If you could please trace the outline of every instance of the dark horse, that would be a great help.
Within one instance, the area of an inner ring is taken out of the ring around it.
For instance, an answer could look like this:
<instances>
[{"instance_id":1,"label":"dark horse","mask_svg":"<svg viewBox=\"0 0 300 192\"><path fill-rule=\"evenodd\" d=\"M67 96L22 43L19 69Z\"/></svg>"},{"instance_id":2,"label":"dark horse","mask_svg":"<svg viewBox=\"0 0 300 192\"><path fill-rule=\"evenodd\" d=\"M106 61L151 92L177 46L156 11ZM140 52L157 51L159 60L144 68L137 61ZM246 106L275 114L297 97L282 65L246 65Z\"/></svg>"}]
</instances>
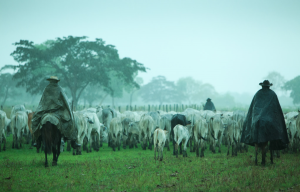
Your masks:
<instances>
[{"instance_id":1,"label":"dark horse","mask_svg":"<svg viewBox=\"0 0 300 192\"><path fill-rule=\"evenodd\" d=\"M39 148L41 147L41 142L43 141L45 156L45 167L49 167L48 166L47 154L49 154L53 153L53 159L52 166L56 166L57 164L58 158L60 154L61 138L61 134L57 127L49 122L48 120L42 127L41 130L41 136L38 138L37 143L37 152L39 152Z\"/></svg>"},{"instance_id":2,"label":"dark horse","mask_svg":"<svg viewBox=\"0 0 300 192\"><path fill-rule=\"evenodd\" d=\"M262 160L261 164L264 165L265 165L266 161L265 163L265 159L266 155L267 147L268 142L262 142L264 143L255 144L255 163L257 166L257 161L258 149L260 148L262 152ZM271 164L273 164L273 155L274 151L272 150L270 150L270 156Z\"/></svg>"}]
</instances>

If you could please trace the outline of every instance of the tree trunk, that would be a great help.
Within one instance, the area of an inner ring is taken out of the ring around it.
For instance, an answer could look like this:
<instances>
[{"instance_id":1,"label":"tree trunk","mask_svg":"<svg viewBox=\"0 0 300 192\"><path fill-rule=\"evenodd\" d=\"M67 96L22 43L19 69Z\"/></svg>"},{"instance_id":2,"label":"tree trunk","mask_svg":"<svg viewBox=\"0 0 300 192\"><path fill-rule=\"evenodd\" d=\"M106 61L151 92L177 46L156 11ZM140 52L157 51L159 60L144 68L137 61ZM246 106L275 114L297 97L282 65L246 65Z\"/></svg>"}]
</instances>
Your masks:
<instances>
[{"instance_id":1,"label":"tree trunk","mask_svg":"<svg viewBox=\"0 0 300 192\"><path fill-rule=\"evenodd\" d=\"M101 107L102 103L108 95L110 93L108 93L101 99L103 100L101 100L99 105L100 105Z\"/></svg>"},{"instance_id":2,"label":"tree trunk","mask_svg":"<svg viewBox=\"0 0 300 192\"><path fill-rule=\"evenodd\" d=\"M1 105L4 106L5 103L7 99L8 95L9 87L6 87L5 96Z\"/></svg>"}]
</instances>

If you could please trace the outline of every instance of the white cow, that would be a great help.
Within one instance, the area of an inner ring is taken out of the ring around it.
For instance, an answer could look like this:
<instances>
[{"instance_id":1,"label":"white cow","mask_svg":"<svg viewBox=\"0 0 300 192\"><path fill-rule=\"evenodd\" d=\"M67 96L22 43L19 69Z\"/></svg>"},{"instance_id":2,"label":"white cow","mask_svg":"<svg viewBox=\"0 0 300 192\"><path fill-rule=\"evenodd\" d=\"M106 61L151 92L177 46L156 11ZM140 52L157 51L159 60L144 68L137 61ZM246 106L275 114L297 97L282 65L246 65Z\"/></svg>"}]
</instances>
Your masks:
<instances>
[{"instance_id":1,"label":"white cow","mask_svg":"<svg viewBox=\"0 0 300 192\"><path fill-rule=\"evenodd\" d=\"M167 131L166 136L166 141L165 143L168 151L170 151L169 144L171 140L170 136L171 130L171 120L173 115L171 114L164 114L166 115L162 115L160 119L160 129L165 130Z\"/></svg>"},{"instance_id":2,"label":"white cow","mask_svg":"<svg viewBox=\"0 0 300 192\"><path fill-rule=\"evenodd\" d=\"M81 112L74 112L74 126L77 138L76 142L80 145L83 145L83 141L85 137L87 134L87 124L92 122L88 122L88 120L86 116ZM79 155L81 155L81 147L78 147L77 150L76 154ZM73 155L75 155L75 150L73 147Z\"/></svg>"},{"instance_id":3,"label":"white cow","mask_svg":"<svg viewBox=\"0 0 300 192\"><path fill-rule=\"evenodd\" d=\"M188 131L187 127L177 124L174 128L174 140L176 144L175 145L175 149L176 157L178 157L178 147L180 144L180 154L182 150L182 143L181 143L182 141L184 146L183 153L183 157L187 157L187 151L186 153L187 145L188 141L190 137L189 131Z\"/></svg>"},{"instance_id":4,"label":"white cow","mask_svg":"<svg viewBox=\"0 0 300 192\"><path fill-rule=\"evenodd\" d=\"M237 148L239 144L239 142L241 135L240 129L237 121L231 120L231 117L226 117L230 120L227 121L226 130L224 131L224 135L227 140L227 145L228 149L227 154L228 156L229 154L230 147L232 147L232 156L237 156Z\"/></svg>"},{"instance_id":5,"label":"white cow","mask_svg":"<svg viewBox=\"0 0 300 192\"><path fill-rule=\"evenodd\" d=\"M113 149L113 151L115 151L115 147L118 147L118 150L120 150L122 135L123 135L122 126L120 118L116 117L111 120L109 133L112 143L111 141L111 145Z\"/></svg>"},{"instance_id":6,"label":"white cow","mask_svg":"<svg viewBox=\"0 0 300 192\"><path fill-rule=\"evenodd\" d=\"M87 121L90 121L90 123L87 123L87 126L86 137L90 144L90 149L87 149L87 152L91 152L92 151L91 148L93 145L93 141L95 144L94 150L99 151L99 143L100 141L100 146L101 148L102 144L103 137L101 133L101 132L106 130L106 128L99 120L96 113L92 113L84 112L83 114L86 118ZM94 123L91 123L92 122Z\"/></svg>"},{"instance_id":7,"label":"white cow","mask_svg":"<svg viewBox=\"0 0 300 192\"><path fill-rule=\"evenodd\" d=\"M219 114L217 114L210 118L210 132L211 140L210 138L211 148L212 152L215 153L215 148L216 146L219 147L219 151L217 152L221 153L221 144L224 128L221 118L221 115Z\"/></svg>"},{"instance_id":8,"label":"white cow","mask_svg":"<svg viewBox=\"0 0 300 192\"><path fill-rule=\"evenodd\" d=\"M132 147L138 148L137 144L139 140L140 129L139 128L139 122L137 121L138 122L133 122L129 123L128 133L129 147L130 148L134 148Z\"/></svg>"},{"instance_id":9,"label":"white cow","mask_svg":"<svg viewBox=\"0 0 300 192\"><path fill-rule=\"evenodd\" d=\"M167 139L167 137L168 131L160 129L161 128L159 128L154 131L154 158L156 161L156 151L158 151L158 158L161 162L163 158L163 150L165 143Z\"/></svg>"},{"instance_id":10,"label":"white cow","mask_svg":"<svg viewBox=\"0 0 300 192\"><path fill-rule=\"evenodd\" d=\"M297 150L297 144L299 140L300 133L298 129L297 128L297 124L298 112L290 112L286 114L285 115L285 121L288 134L290 143L289 144L291 150L293 151Z\"/></svg>"},{"instance_id":11,"label":"white cow","mask_svg":"<svg viewBox=\"0 0 300 192\"><path fill-rule=\"evenodd\" d=\"M160 125L160 114L158 112L154 111L155 112L149 112L148 115L150 115L152 118L153 119L155 128L158 128Z\"/></svg>"},{"instance_id":12,"label":"white cow","mask_svg":"<svg viewBox=\"0 0 300 192\"><path fill-rule=\"evenodd\" d=\"M26 111L25 107L23 106L25 105L17 105L13 107L11 111L10 118L14 115L15 115L16 112L21 111Z\"/></svg>"},{"instance_id":13,"label":"white cow","mask_svg":"<svg viewBox=\"0 0 300 192\"><path fill-rule=\"evenodd\" d=\"M0 151L1 153L2 138L4 143L3 149L5 152L6 148L6 137L5 133L7 129L8 123L8 119L5 112L1 110L0 111Z\"/></svg>"},{"instance_id":14,"label":"white cow","mask_svg":"<svg viewBox=\"0 0 300 192\"><path fill-rule=\"evenodd\" d=\"M147 141L149 141L149 145L148 149L152 150L152 135L154 132L155 124L153 119L150 115L146 114L144 114L141 118L140 122L139 123L140 132L139 135L139 140L142 146L142 149L145 150L146 150L147 145Z\"/></svg>"},{"instance_id":15,"label":"white cow","mask_svg":"<svg viewBox=\"0 0 300 192\"><path fill-rule=\"evenodd\" d=\"M16 148L19 149L19 144L17 143L20 143L20 147L22 147L22 137L24 133L28 135L29 136L28 118L26 111L17 111L11 118L11 124L10 126L12 131L13 137L13 143L12 148Z\"/></svg>"},{"instance_id":16,"label":"white cow","mask_svg":"<svg viewBox=\"0 0 300 192\"><path fill-rule=\"evenodd\" d=\"M204 118L203 118L196 120L194 127L194 133L196 148L196 156L199 157L200 154L200 158L201 157L204 157L204 152L206 144L207 139L209 135L208 134L208 124ZM201 148L201 154L199 153L199 149Z\"/></svg>"}]
</instances>

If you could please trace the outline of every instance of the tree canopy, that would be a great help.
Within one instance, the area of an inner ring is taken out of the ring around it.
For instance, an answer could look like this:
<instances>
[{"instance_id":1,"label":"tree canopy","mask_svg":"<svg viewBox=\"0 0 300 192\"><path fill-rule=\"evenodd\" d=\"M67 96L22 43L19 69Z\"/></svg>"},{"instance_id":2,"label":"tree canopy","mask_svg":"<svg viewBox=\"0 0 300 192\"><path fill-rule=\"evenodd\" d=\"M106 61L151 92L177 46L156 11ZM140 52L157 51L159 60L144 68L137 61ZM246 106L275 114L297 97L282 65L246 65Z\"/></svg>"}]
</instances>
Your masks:
<instances>
[{"instance_id":1,"label":"tree canopy","mask_svg":"<svg viewBox=\"0 0 300 192\"><path fill-rule=\"evenodd\" d=\"M169 81L168 82L164 76L158 76L153 78L152 78L151 82L150 82L142 87L141 94L142 99L147 102L159 102L160 106L161 105L164 103L168 103L177 99L178 97L178 93L176 90L175 82Z\"/></svg>"},{"instance_id":2,"label":"tree canopy","mask_svg":"<svg viewBox=\"0 0 300 192\"><path fill-rule=\"evenodd\" d=\"M283 89L291 91L290 93L290 97L293 99L293 103L296 104L300 104L300 76L298 76L293 79L289 81L288 81L284 84Z\"/></svg>"},{"instance_id":3,"label":"tree canopy","mask_svg":"<svg viewBox=\"0 0 300 192\"><path fill-rule=\"evenodd\" d=\"M41 93L47 84L45 79L50 76L58 76L61 80L59 84L63 87L69 88L75 107L84 89L89 85L100 85L104 87L104 90L112 90L111 75L113 73L115 78L121 79L123 83L138 85L134 80L133 75L140 71L142 72L146 72L144 65L136 61L126 57L121 59L116 48L112 45L105 45L105 42L101 39L97 39L94 41L88 41L86 36L79 37L67 36L69 37L58 38L55 40L49 40L42 44L36 46L32 41L22 40L14 44L17 48L11 55L20 65L6 65L3 69L11 68L17 70L13 77L18 81L17 85L26 87L26 91L32 94Z\"/></svg>"}]
</instances>

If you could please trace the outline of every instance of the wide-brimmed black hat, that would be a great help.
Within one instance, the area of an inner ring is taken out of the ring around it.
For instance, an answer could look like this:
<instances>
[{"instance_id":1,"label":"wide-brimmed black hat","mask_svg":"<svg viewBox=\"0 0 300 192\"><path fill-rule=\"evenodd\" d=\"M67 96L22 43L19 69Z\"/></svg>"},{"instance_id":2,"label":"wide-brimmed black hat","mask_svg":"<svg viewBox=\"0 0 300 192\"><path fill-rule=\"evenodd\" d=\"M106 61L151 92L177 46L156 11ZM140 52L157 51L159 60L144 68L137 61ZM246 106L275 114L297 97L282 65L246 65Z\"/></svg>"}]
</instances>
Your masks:
<instances>
[{"instance_id":1,"label":"wide-brimmed black hat","mask_svg":"<svg viewBox=\"0 0 300 192\"><path fill-rule=\"evenodd\" d=\"M261 83L259 83L259 85L264 86L268 86L269 87L273 85L273 84L268 81L269 80L265 80Z\"/></svg>"},{"instance_id":2,"label":"wide-brimmed black hat","mask_svg":"<svg viewBox=\"0 0 300 192\"><path fill-rule=\"evenodd\" d=\"M207 97L207 101L210 101L212 99L208 98Z\"/></svg>"}]
</instances>

